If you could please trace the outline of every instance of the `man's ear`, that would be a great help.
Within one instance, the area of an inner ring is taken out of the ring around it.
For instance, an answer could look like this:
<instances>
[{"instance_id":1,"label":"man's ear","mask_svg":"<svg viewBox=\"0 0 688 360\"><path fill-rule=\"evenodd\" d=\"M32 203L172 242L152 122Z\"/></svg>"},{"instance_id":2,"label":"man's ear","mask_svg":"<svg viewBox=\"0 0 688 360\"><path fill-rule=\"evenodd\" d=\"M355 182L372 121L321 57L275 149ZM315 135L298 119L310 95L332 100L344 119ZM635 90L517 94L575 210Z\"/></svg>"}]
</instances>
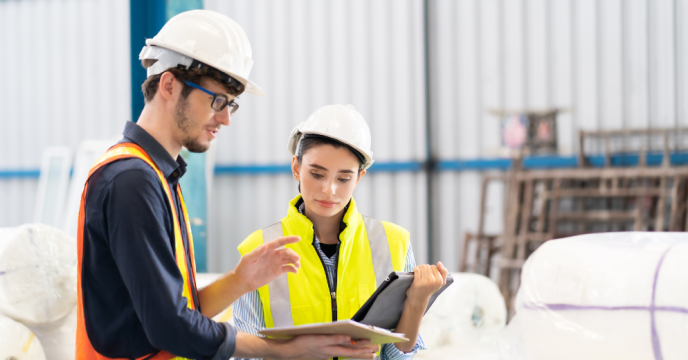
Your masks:
<instances>
[{"instance_id":1,"label":"man's ear","mask_svg":"<svg viewBox=\"0 0 688 360\"><path fill-rule=\"evenodd\" d=\"M164 72L161 76L159 81L158 88L158 92L162 98L168 101L172 101L176 103L176 98L180 93L182 88L181 84L171 72Z\"/></svg>"}]
</instances>

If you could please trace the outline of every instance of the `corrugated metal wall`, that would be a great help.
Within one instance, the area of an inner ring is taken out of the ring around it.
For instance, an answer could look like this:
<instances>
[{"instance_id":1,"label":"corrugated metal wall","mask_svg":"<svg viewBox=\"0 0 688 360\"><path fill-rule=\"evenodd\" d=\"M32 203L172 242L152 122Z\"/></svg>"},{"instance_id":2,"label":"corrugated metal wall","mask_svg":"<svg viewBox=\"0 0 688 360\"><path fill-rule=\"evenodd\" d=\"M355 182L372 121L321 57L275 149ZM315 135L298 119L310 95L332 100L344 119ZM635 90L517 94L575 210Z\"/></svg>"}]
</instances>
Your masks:
<instances>
[{"instance_id":1,"label":"corrugated metal wall","mask_svg":"<svg viewBox=\"0 0 688 360\"><path fill-rule=\"evenodd\" d=\"M485 110L561 107L571 110L559 116L559 142L562 155L574 153L578 129L687 125L688 4L680 0L429 0L431 146L439 161L498 156L500 120ZM252 76L266 91L266 98L240 97L242 107L231 127L222 131L218 140L218 165L288 164L286 140L291 128L320 106L335 102L355 104L372 126L374 151L378 162L425 160L425 96L423 2L419 0L352 1L206 0L205 7L226 13L244 27L254 47L255 64ZM0 1L0 121L0 170L38 167L44 146L68 144L73 147L84 138L108 138L120 132L124 121L129 119L129 2L104 0L38 1ZM286 202L296 194L296 185L288 174L282 175L216 175L210 211L210 271L229 270L237 261L236 245L251 232L279 220L286 212ZM411 231L418 260L426 259L425 178L424 172L372 173L360 184L355 195L363 213L401 224ZM434 255L455 269L464 232L478 226L479 172L442 172L433 177L435 218L432 223L436 246ZM0 178L0 226L16 225L31 220L37 180ZM488 231L500 231L502 189L495 185L490 192Z\"/></svg>"},{"instance_id":2,"label":"corrugated metal wall","mask_svg":"<svg viewBox=\"0 0 688 360\"><path fill-rule=\"evenodd\" d=\"M252 44L255 63L250 77L266 91L265 99L246 95L240 98L241 109L234 118L231 127L222 131L218 140L217 163L222 164L289 164L292 158L285 148L292 128L304 120L319 107L334 103L352 104L364 115L371 128L374 154L377 162L422 161L425 155L424 53L422 3L414 0L392 1L343 0L333 1L307 0L296 1L206 0L205 7L229 15L244 28ZM288 173L284 175L264 175L216 176L213 191L209 236L209 270L214 271L231 269L238 260L237 245L250 233L280 220L286 213L289 200L297 194L297 184ZM399 224L411 231L416 257L424 260L426 247L425 188L425 175L421 173L370 173L361 181L354 195L362 213Z\"/></svg>"},{"instance_id":3,"label":"corrugated metal wall","mask_svg":"<svg viewBox=\"0 0 688 360\"><path fill-rule=\"evenodd\" d=\"M126 120L130 120L129 0L17 0L0 2L0 155L0 170L39 169L43 149L48 146L67 145L74 151L81 140L111 138L120 133ZM38 179L0 179L0 227L15 226L32 220Z\"/></svg>"},{"instance_id":4,"label":"corrugated metal wall","mask_svg":"<svg viewBox=\"0 0 688 360\"><path fill-rule=\"evenodd\" d=\"M576 152L578 129L615 129L622 128L688 126L685 105L688 101L686 70L688 43L688 3L679 0L430 0L430 49L432 134L434 150L441 160L497 156L500 143L500 120L486 109L538 109L556 107L570 109L558 117L558 141L562 155ZM439 212L433 225L439 244L435 254L455 268L465 230L475 231L478 223L480 173L475 172L444 172L436 180L434 205ZM493 186L489 191L487 231L501 231L502 187Z\"/></svg>"}]
</instances>

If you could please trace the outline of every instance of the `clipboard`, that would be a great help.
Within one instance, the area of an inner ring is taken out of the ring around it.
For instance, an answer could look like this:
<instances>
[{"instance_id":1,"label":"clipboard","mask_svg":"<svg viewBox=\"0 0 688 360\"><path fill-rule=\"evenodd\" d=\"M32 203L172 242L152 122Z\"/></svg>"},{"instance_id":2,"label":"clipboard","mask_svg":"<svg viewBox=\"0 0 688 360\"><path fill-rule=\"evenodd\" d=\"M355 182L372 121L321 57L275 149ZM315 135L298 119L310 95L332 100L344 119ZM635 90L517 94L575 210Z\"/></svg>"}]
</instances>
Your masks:
<instances>
[{"instance_id":1,"label":"clipboard","mask_svg":"<svg viewBox=\"0 0 688 360\"><path fill-rule=\"evenodd\" d=\"M410 272L392 272L382 284L377 289L366 302L352 318L355 321L364 324L386 329L392 329L396 328L401 317L406 299L406 292L413 282L414 277L414 273ZM454 281L450 274L447 273L446 284L442 287L430 297L425 313L426 313L440 294Z\"/></svg>"},{"instance_id":2,"label":"clipboard","mask_svg":"<svg viewBox=\"0 0 688 360\"><path fill-rule=\"evenodd\" d=\"M277 339L289 339L299 335L319 335L340 334L349 335L353 340L368 339L373 344L384 344L408 341L404 334L396 333L389 330L396 328L401 317L406 299L406 292L413 282L414 273L402 272L392 272L351 319L325 323L308 324L290 327L282 327L259 330L259 334ZM439 295L455 280L448 273L445 285L432 295L425 310L425 314Z\"/></svg>"},{"instance_id":3,"label":"clipboard","mask_svg":"<svg viewBox=\"0 0 688 360\"><path fill-rule=\"evenodd\" d=\"M367 339L371 341L371 344L382 344L402 342L408 341L404 334L394 333L388 330L369 325L365 325L351 320L341 320L336 322L311 324L289 327L262 329L259 334L278 339L289 339L299 335L312 335L316 334L320 335L339 334L349 335L352 339L356 340Z\"/></svg>"}]
</instances>

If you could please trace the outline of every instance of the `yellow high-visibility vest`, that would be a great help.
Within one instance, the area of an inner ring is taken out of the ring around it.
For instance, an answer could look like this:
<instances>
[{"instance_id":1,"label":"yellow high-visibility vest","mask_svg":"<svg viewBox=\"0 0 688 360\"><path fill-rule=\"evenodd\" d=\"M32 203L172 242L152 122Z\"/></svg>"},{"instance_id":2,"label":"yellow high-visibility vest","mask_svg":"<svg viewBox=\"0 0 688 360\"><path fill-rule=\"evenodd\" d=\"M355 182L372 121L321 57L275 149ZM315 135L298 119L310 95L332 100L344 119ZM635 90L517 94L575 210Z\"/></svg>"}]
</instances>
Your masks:
<instances>
[{"instance_id":1,"label":"yellow high-visibility vest","mask_svg":"<svg viewBox=\"0 0 688 360\"><path fill-rule=\"evenodd\" d=\"M329 289L326 272L322 261L313 245L314 233L312 222L298 211L296 205L301 198L300 194L290 202L287 216L277 223L264 229L255 232L245 239L239 247L241 255L245 255L259 246L283 236L300 236L301 242L286 245L300 256L301 267L297 274L290 273L284 274L258 290L265 315L266 328L290 326L350 319L374 292L379 284L393 271L403 271L409 243L409 232L397 225L363 216L359 213L353 198L342 220L347 226L339 235L340 243L337 270L336 288L333 295Z\"/></svg>"}]
</instances>

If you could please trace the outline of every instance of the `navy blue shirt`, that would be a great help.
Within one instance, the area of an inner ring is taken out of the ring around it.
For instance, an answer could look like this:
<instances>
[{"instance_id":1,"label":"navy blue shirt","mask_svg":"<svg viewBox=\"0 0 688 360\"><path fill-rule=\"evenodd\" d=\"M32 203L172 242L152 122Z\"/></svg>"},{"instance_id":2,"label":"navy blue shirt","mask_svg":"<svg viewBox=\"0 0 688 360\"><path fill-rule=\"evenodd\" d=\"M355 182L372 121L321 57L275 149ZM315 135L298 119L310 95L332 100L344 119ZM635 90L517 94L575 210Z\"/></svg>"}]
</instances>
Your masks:
<instances>
[{"instance_id":1,"label":"navy blue shirt","mask_svg":"<svg viewBox=\"0 0 688 360\"><path fill-rule=\"evenodd\" d=\"M198 307L194 310L187 309L187 299L182 296L183 280L175 259L174 221L169 202L159 178L155 171L141 159L129 158L113 162L99 169L90 178L86 196L81 280L86 330L94 350L110 358L137 358L163 350L178 356L194 359L229 359L235 350L236 330L229 324L216 322L201 314L196 287L193 283L193 296ZM186 164L180 156L175 161L159 142L135 123L127 121L121 142L135 143L145 151L162 172L173 192L176 212L181 225L184 244L188 249L188 235L176 189L179 179L186 172Z\"/></svg>"}]
</instances>

